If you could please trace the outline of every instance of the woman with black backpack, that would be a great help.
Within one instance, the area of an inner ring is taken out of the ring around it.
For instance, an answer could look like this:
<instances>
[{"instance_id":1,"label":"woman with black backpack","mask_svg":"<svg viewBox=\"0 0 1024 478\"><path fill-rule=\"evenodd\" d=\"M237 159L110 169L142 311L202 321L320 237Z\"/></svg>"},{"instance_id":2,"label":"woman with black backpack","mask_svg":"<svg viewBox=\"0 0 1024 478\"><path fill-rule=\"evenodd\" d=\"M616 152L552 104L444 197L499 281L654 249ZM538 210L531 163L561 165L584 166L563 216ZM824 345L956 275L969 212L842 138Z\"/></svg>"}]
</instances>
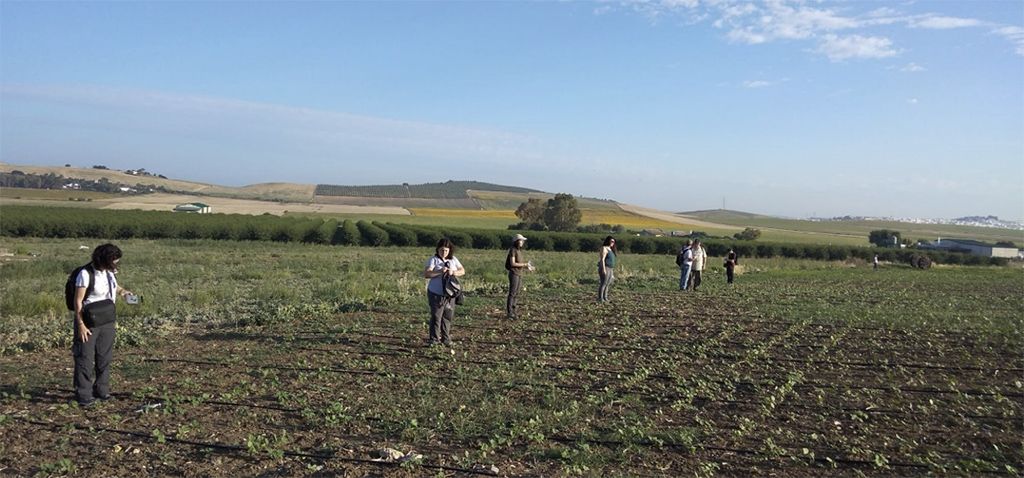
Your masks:
<instances>
[{"instance_id":1,"label":"woman with black backpack","mask_svg":"<svg viewBox=\"0 0 1024 478\"><path fill-rule=\"evenodd\" d=\"M116 331L116 311L115 302L118 295L132 299L136 296L130 291L119 286L116 276L117 267L123 253L117 246L108 243L97 247L92 254L92 259L89 264L78 269L74 281L73 309L74 333L72 350L74 358L74 371L73 380L77 402L80 406L87 407L92 405L96 399L106 400L111 398L110 385L110 368Z\"/></svg>"},{"instance_id":2,"label":"woman with black backpack","mask_svg":"<svg viewBox=\"0 0 1024 478\"><path fill-rule=\"evenodd\" d=\"M446 282L450 282L452 278L460 277L465 274L465 270L461 263L454 255L455 245L447 238L441 238L437 244L434 255L427 261L423 277L430 280L427 288L430 311L429 334L429 346L435 346L441 344L449 347L452 345L450 337L450 327L453 316L456 299L447 292Z\"/></svg>"}]
</instances>

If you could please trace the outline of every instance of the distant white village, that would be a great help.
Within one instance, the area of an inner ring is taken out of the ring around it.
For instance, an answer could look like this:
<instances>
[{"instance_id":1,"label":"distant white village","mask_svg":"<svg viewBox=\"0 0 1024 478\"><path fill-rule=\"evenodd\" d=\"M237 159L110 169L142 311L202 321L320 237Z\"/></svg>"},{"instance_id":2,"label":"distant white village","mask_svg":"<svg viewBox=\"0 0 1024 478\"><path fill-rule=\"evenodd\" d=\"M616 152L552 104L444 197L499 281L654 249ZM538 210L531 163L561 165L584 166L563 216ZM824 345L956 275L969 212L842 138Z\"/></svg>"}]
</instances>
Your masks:
<instances>
[{"instance_id":1,"label":"distant white village","mask_svg":"<svg viewBox=\"0 0 1024 478\"><path fill-rule=\"evenodd\" d=\"M812 217L807 220L819 222L838 221L888 221L921 224L932 224L953 225L986 227L1019 230L1024 230L1024 222L1002 220L995 216L969 216L951 219L930 219L895 217L846 216L841 217L825 218L820 218Z\"/></svg>"}]
</instances>

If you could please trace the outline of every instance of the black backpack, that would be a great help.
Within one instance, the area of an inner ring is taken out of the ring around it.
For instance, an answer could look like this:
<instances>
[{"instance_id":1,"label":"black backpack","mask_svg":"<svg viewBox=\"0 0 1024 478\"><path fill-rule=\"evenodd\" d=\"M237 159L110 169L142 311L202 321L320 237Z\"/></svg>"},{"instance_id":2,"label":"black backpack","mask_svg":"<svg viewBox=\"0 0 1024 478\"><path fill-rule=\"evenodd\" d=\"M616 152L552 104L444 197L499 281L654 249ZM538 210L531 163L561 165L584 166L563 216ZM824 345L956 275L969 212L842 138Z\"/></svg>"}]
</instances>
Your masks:
<instances>
[{"instance_id":1,"label":"black backpack","mask_svg":"<svg viewBox=\"0 0 1024 478\"><path fill-rule=\"evenodd\" d=\"M681 267L684 263L684 257L685 251L680 251L677 255L675 261L676 265Z\"/></svg>"},{"instance_id":2,"label":"black backpack","mask_svg":"<svg viewBox=\"0 0 1024 478\"><path fill-rule=\"evenodd\" d=\"M67 309L71 311L75 310L75 298L77 277L82 270L88 270L90 273L90 280L85 293L86 298L92 292L96 279L96 270L90 263L76 268L72 271L67 280L65 286L65 297Z\"/></svg>"},{"instance_id":3,"label":"black backpack","mask_svg":"<svg viewBox=\"0 0 1024 478\"><path fill-rule=\"evenodd\" d=\"M513 270L512 263L513 253L513 249L510 249L506 258L505 267L506 271L511 271Z\"/></svg>"}]
</instances>

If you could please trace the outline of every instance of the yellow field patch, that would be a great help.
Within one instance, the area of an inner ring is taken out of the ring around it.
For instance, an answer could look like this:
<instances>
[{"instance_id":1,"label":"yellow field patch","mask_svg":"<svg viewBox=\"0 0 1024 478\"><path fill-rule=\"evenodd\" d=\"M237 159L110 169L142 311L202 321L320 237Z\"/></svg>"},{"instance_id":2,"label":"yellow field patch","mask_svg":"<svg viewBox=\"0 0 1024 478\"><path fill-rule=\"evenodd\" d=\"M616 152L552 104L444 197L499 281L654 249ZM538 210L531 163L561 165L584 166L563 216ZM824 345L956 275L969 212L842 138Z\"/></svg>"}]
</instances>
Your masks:
<instances>
[{"instance_id":1,"label":"yellow field patch","mask_svg":"<svg viewBox=\"0 0 1024 478\"><path fill-rule=\"evenodd\" d=\"M517 219L513 211L493 210L455 209L427 208L407 208L414 216L441 217L481 218L498 218L514 220Z\"/></svg>"},{"instance_id":2,"label":"yellow field patch","mask_svg":"<svg viewBox=\"0 0 1024 478\"><path fill-rule=\"evenodd\" d=\"M633 229L644 228L654 228L663 229L666 233L675 230L683 230L688 229L685 225L652 218L620 210L602 209L595 210L587 209L582 210L583 216L581 222L583 224L599 224L620 225Z\"/></svg>"}]
</instances>

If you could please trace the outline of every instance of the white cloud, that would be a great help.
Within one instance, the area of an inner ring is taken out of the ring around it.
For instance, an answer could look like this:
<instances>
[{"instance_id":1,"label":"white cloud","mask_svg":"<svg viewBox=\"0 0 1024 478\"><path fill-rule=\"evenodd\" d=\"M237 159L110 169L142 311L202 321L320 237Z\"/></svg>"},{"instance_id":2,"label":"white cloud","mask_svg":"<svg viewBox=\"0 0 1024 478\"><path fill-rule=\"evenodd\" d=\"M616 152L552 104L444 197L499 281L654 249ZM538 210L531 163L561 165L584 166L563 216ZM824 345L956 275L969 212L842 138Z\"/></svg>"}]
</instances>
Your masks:
<instances>
[{"instance_id":1,"label":"white cloud","mask_svg":"<svg viewBox=\"0 0 1024 478\"><path fill-rule=\"evenodd\" d=\"M911 62L901 68L900 67L900 71L905 72L920 72L925 71L927 69L913 62Z\"/></svg>"},{"instance_id":2,"label":"white cloud","mask_svg":"<svg viewBox=\"0 0 1024 478\"><path fill-rule=\"evenodd\" d=\"M762 88L770 86L774 83L762 80L748 80L743 82L743 86L746 88Z\"/></svg>"},{"instance_id":3,"label":"white cloud","mask_svg":"<svg viewBox=\"0 0 1024 478\"><path fill-rule=\"evenodd\" d=\"M911 20L909 24L913 27L932 29L950 29L982 26L983 22L975 19L952 17L934 15L930 15L920 19Z\"/></svg>"},{"instance_id":4,"label":"white cloud","mask_svg":"<svg viewBox=\"0 0 1024 478\"><path fill-rule=\"evenodd\" d=\"M912 105L915 105L919 103L919 100L916 98L909 98L906 102Z\"/></svg>"},{"instance_id":5,"label":"white cloud","mask_svg":"<svg viewBox=\"0 0 1024 478\"><path fill-rule=\"evenodd\" d=\"M822 42L816 51L825 55L831 60L836 62L851 59L868 59L892 57L899 54L899 50L895 49L889 39L882 37L867 37L859 35L839 36L832 34L824 35Z\"/></svg>"}]
</instances>

